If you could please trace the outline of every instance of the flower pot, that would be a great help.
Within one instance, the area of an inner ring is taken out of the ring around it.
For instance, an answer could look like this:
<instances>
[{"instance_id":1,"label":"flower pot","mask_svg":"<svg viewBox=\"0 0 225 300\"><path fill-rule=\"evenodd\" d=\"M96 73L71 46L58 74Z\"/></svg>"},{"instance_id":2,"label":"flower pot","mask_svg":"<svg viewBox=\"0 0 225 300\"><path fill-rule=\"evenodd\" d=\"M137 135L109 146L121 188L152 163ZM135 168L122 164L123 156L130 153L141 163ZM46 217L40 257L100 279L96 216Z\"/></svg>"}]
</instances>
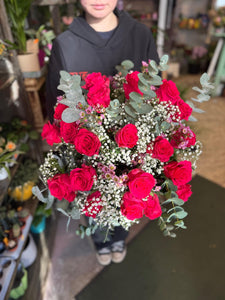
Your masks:
<instances>
[{"instance_id":1,"label":"flower pot","mask_svg":"<svg viewBox=\"0 0 225 300\"><path fill-rule=\"evenodd\" d=\"M44 231L46 226L46 218L47 217L43 216L41 222L36 226L35 227L32 223L31 228L31 232L34 233L40 233Z\"/></svg>"},{"instance_id":2,"label":"flower pot","mask_svg":"<svg viewBox=\"0 0 225 300\"><path fill-rule=\"evenodd\" d=\"M40 71L40 66L39 62L38 55L37 53L25 53L27 54L23 54L17 55L19 64L20 66L21 72L35 72Z\"/></svg>"},{"instance_id":3,"label":"flower pot","mask_svg":"<svg viewBox=\"0 0 225 300\"><path fill-rule=\"evenodd\" d=\"M0 169L0 181L5 179L8 178L8 173L4 167L3 167L1 168Z\"/></svg>"},{"instance_id":4,"label":"flower pot","mask_svg":"<svg viewBox=\"0 0 225 300\"><path fill-rule=\"evenodd\" d=\"M37 53L35 54L39 53L39 40L37 39L30 39L26 41L26 48L28 53Z\"/></svg>"},{"instance_id":5,"label":"flower pot","mask_svg":"<svg viewBox=\"0 0 225 300\"><path fill-rule=\"evenodd\" d=\"M37 247L31 234L29 234L27 241L27 242L21 256L21 261L22 265L26 268L32 265L34 262L37 256Z\"/></svg>"},{"instance_id":6,"label":"flower pot","mask_svg":"<svg viewBox=\"0 0 225 300\"><path fill-rule=\"evenodd\" d=\"M28 279L27 270L23 267L19 265L13 287L10 293L10 298L13 299L17 299L24 295L26 290L28 286Z\"/></svg>"},{"instance_id":7,"label":"flower pot","mask_svg":"<svg viewBox=\"0 0 225 300\"><path fill-rule=\"evenodd\" d=\"M8 190L8 194L17 201L25 201L29 200L32 195L32 187L34 186L34 182L33 181L29 181L20 186L18 186L13 189L9 188Z\"/></svg>"}]
</instances>

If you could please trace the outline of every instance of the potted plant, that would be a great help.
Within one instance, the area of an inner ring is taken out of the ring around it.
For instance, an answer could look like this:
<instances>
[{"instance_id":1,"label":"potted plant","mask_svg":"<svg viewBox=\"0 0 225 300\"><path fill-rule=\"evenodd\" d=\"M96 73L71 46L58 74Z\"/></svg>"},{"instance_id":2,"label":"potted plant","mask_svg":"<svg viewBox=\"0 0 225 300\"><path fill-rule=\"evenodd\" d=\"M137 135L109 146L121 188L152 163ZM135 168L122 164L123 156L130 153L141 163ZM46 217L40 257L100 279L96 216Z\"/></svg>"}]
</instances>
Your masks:
<instances>
[{"instance_id":1,"label":"potted plant","mask_svg":"<svg viewBox=\"0 0 225 300\"><path fill-rule=\"evenodd\" d=\"M39 71L40 67L37 54L35 53L27 53L26 44L27 40L25 30L25 21L27 17L30 7L32 0L5 0L4 2L9 19L11 27L14 40L14 43L6 42L10 43L13 48L17 50L18 54L18 59L20 67L22 72L28 72Z\"/></svg>"},{"instance_id":2,"label":"potted plant","mask_svg":"<svg viewBox=\"0 0 225 300\"><path fill-rule=\"evenodd\" d=\"M28 158L25 158L23 162L21 162L13 179L8 189L8 193L10 197L17 201L26 201L31 198L32 194L32 187L34 186L38 179L38 164L34 161Z\"/></svg>"},{"instance_id":3,"label":"potted plant","mask_svg":"<svg viewBox=\"0 0 225 300\"><path fill-rule=\"evenodd\" d=\"M45 230L46 220L46 218L50 216L52 212L52 210L50 209L46 209L46 204L42 203L38 203L38 205L34 215L34 218L31 227L31 232L34 233L40 233Z\"/></svg>"},{"instance_id":4,"label":"potted plant","mask_svg":"<svg viewBox=\"0 0 225 300\"><path fill-rule=\"evenodd\" d=\"M13 142L9 140L8 141L2 136L0 136L0 180L3 180L11 177L10 174L9 168L9 164L15 161L14 159L15 155L17 155L22 152L16 150L16 144Z\"/></svg>"},{"instance_id":5,"label":"potted plant","mask_svg":"<svg viewBox=\"0 0 225 300\"><path fill-rule=\"evenodd\" d=\"M27 49L28 51L38 53L40 65L41 67L43 66L45 61L48 61L48 59L51 53L52 46L52 42L55 37L53 30L49 29L51 30L46 29L45 25L41 25L37 30L32 29L26 30L27 37L28 35L30 39L27 42ZM39 46L34 47L34 43L35 43Z\"/></svg>"}]
</instances>

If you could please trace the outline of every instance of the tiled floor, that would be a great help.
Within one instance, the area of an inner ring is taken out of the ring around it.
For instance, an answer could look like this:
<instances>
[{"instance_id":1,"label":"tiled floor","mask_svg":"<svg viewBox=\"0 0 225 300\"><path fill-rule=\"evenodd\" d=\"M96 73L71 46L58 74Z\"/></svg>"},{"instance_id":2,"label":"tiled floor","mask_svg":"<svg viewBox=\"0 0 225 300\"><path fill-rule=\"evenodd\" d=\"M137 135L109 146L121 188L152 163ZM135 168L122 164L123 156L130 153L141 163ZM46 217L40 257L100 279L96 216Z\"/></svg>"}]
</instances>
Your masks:
<instances>
[{"instance_id":1,"label":"tiled floor","mask_svg":"<svg viewBox=\"0 0 225 300\"><path fill-rule=\"evenodd\" d=\"M50 263L48 276L43 291L43 300L71 300L103 269L96 261L94 248L90 239L87 238L83 240L76 236L75 232L77 224L71 224L68 232L66 232L66 217L59 215L58 219L57 230L52 258ZM219 97L211 99L210 102L201 104L201 109L205 110L205 113L196 115L198 119L197 123L191 123L196 133L198 138L203 144L203 153L199 161L197 173L202 176L224 187L225 187L225 98ZM198 81L199 77L183 77L177 82L193 86ZM129 240L143 228L147 221L145 220L139 225L131 229ZM192 92L188 92L186 98L192 96Z\"/></svg>"}]
</instances>

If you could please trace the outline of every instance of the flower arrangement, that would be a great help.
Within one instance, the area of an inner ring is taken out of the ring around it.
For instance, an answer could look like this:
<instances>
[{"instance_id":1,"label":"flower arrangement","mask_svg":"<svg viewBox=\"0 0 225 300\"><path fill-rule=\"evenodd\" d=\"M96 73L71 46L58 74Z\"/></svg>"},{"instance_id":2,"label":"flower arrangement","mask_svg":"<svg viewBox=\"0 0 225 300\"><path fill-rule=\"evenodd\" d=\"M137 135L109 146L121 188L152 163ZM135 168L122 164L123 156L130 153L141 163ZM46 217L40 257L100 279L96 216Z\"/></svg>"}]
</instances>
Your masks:
<instances>
[{"instance_id":1,"label":"flower arrangement","mask_svg":"<svg viewBox=\"0 0 225 300\"><path fill-rule=\"evenodd\" d=\"M158 65L152 60L147 63L143 62L142 72L129 71L133 66L132 62L124 61L121 66L117 66L118 74L111 78L106 77L100 73L93 73L88 75L83 83L78 75L73 76L62 70L59 88L65 92L63 98L59 96L54 115L55 122L45 124L41 135L53 149L48 152L45 161L40 167L41 178L43 185L42 191L37 185L33 189L33 193L43 202L47 203L48 209L56 201L58 209L70 219L79 219L82 213L89 217L89 226L79 226L78 234L89 235L99 226L112 229L119 224L128 230L131 225L138 222L144 215L151 220L158 219L159 224L165 235L176 236L173 228L186 228L183 220L187 214L182 205L187 201L191 194L191 186L192 172L196 167L196 162L201 152L201 143L197 141L195 133L185 124L186 120L197 120L191 115L193 111L201 112L191 101L185 102L181 99L178 89L173 81L161 80L159 73L167 68L168 56L163 56ZM208 74L204 73L201 78L202 89L194 88L199 94L193 101L200 102L210 100L208 94L213 87L209 82Z\"/></svg>"}]
</instances>

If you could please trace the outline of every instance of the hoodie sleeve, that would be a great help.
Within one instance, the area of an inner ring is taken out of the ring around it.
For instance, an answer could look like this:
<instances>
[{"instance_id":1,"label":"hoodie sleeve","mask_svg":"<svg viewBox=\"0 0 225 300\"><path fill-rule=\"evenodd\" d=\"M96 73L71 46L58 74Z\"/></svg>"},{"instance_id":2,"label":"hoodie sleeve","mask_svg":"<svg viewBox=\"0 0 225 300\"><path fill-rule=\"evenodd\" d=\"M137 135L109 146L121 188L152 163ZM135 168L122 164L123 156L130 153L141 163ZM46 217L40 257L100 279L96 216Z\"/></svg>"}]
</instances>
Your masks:
<instances>
[{"instance_id":1,"label":"hoodie sleeve","mask_svg":"<svg viewBox=\"0 0 225 300\"><path fill-rule=\"evenodd\" d=\"M65 69L65 61L64 59L62 50L59 43L56 38L53 44L53 45L49 62L48 71L46 82L46 104L47 114L49 118L50 121L53 122L54 111L54 107L56 103L57 99L57 96L62 95L62 91L58 90L57 87L59 84L60 79L60 75L59 73L60 71Z\"/></svg>"}]
</instances>

